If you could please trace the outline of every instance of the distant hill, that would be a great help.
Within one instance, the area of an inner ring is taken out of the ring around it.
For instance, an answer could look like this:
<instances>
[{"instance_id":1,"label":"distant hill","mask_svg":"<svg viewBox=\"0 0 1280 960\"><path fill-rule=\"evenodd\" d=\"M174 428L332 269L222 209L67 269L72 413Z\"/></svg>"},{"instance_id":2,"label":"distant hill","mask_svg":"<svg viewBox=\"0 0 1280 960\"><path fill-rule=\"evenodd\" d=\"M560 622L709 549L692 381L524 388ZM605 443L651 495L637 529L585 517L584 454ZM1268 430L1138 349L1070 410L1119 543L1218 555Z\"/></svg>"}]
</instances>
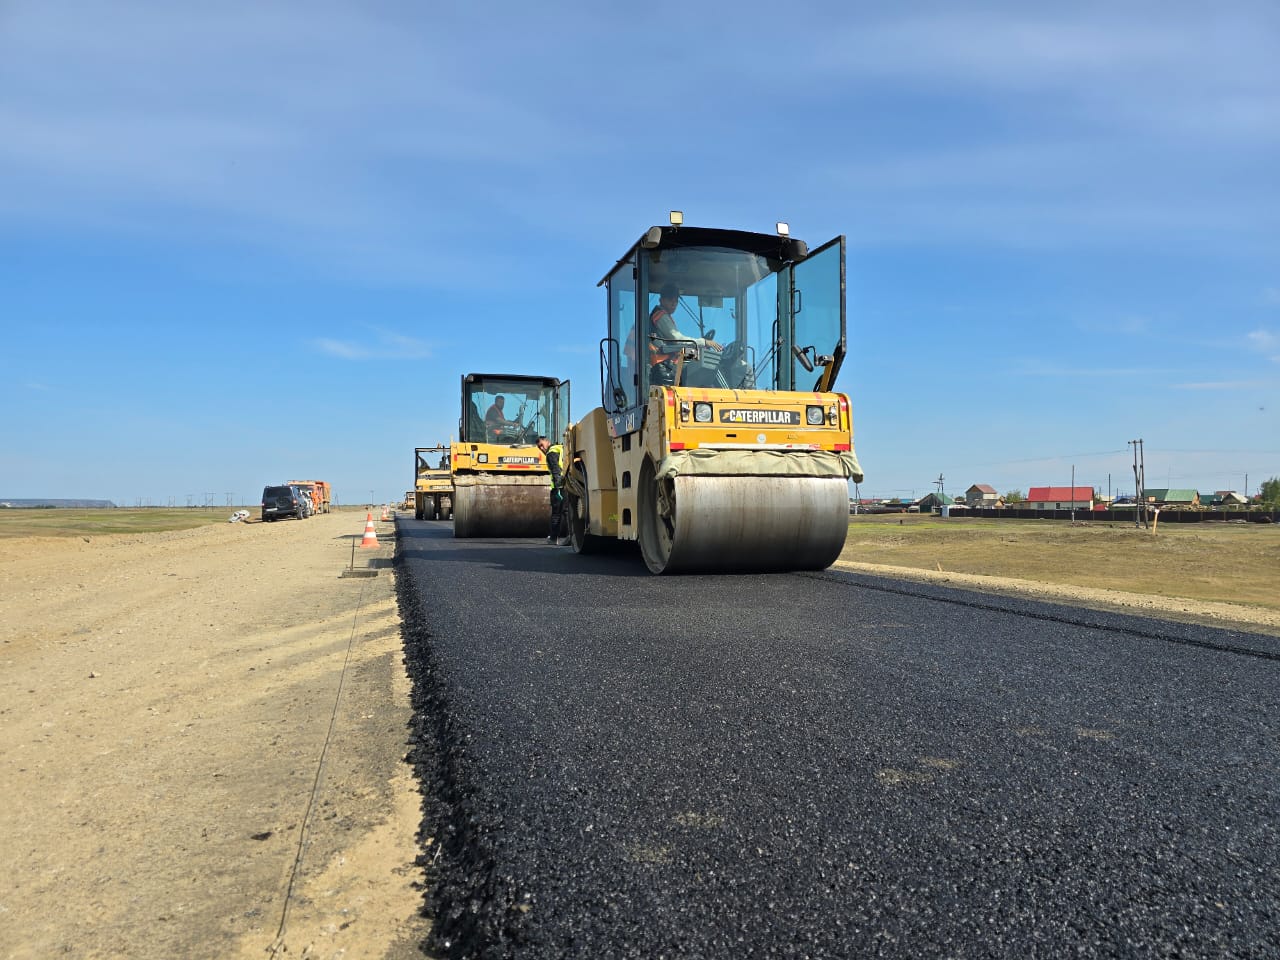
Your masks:
<instances>
[{"instance_id":1,"label":"distant hill","mask_svg":"<svg viewBox=\"0 0 1280 960\"><path fill-rule=\"evenodd\" d=\"M108 500L86 499L62 499L52 498L46 499L0 498L0 509L63 508L89 509L96 508L114 508L118 505Z\"/></svg>"}]
</instances>

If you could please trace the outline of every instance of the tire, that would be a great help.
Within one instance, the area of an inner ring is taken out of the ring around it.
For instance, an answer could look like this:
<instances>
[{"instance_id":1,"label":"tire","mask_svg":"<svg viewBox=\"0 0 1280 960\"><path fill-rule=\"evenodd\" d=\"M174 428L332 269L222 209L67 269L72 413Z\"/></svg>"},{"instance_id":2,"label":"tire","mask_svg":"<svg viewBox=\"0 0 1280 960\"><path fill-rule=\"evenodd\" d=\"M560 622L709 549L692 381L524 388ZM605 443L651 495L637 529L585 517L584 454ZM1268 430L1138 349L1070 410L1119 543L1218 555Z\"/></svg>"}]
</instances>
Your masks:
<instances>
[{"instance_id":1,"label":"tire","mask_svg":"<svg viewBox=\"0 0 1280 960\"><path fill-rule=\"evenodd\" d=\"M590 528L589 501L579 498L566 488L563 507L568 525L570 542L575 553L582 554L589 554L599 549L602 538L588 532ZM584 492L588 489L585 469L579 462L571 466L576 476L577 484Z\"/></svg>"},{"instance_id":2,"label":"tire","mask_svg":"<svg viewBox=\"0 0 1280 960\"><path fill-rule=\"evenodd\" d=\"M641 470L637 505L638 509L639 539L642 555L650 571L658 575L664 572L670 559L673 543L673 526L670 516L662 513L660 506L662 501L655 469L651 460L646 459Z\"/></svg>"}]
</instances>

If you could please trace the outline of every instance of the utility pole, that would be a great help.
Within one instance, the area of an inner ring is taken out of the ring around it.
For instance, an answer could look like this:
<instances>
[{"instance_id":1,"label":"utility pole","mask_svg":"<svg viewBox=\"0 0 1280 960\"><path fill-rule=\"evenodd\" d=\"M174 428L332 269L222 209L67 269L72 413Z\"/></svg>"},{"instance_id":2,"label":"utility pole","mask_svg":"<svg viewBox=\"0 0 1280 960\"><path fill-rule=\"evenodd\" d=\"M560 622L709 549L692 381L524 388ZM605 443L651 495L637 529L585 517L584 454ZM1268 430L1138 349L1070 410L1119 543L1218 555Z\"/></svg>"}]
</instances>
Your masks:
<instances>
[{"instance_id":1,"label":"utility pole","mask_svg":"<svg viewBox=\"0 0 1280 960\"><path fill-rule=\"evenodd\" d=\"M1143 528L1147 528L1147 507L1145 495L1145 465L1142 438L1126 442L1133 446L1134 454L1133 468L1135 483L1135 528L1139 527L1139 519Z\"/></svg>"},{"instance_id":2,"label":"utility pole","mask_svg":"<svg viewBox=\"0 0 1280 960\"><path fill-rule=\"evenodd\" d=\"M1149 529L1148 518L1148 508L1147 499L1145 495L1145 455L1144 440L1140 438L1137 442L1139 450L1140 473L1142 490L1142 517L1144 529Z\"/></svg>"},{"instance_id":3,"label":"utility pole","mask_svg":"<svg viewBox=\"0 0 1280 960\"><path fill-rule=\"evenodd\" d=\"M1069 495L1071 506L1071 512L1070 517L1072 525L1075 523L1075 509L1074 505L1075 501L1074 496L1074 473L1075 469L1073 463L1071 473L1071 486L1069 491Z\"/></svg>"}]
</instances>

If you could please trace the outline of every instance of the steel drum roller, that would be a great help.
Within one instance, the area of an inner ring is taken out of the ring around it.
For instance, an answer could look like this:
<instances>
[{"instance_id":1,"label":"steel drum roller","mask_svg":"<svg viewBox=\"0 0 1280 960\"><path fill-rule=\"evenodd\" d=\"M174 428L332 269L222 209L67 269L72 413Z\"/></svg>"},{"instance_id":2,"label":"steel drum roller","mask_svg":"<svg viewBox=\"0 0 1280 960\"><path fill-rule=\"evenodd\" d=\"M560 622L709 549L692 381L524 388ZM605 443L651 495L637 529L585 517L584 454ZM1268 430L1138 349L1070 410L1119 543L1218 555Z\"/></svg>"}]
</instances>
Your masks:
<instances>
[{"instance_id":1,"label":"steel drum roller","mask_svg":"<svg viewBox=\"0 0 1280 960\"><path fill-rule=\"evenodd\" d=\"M459 475L454 478L455 487L452 506L455 538L545 536L549 528L549 502L550 480L546 475L530 476L471 476Z\"/></svg>"},{"instance_id":2,"label":"steel drum roller","mask_svg":"<svg viewBox=\"0 0 1280 960\"><path fill-rule=\"evenodd\" d=\"M731 477L678 475L655 481L647 469L639 493L640 542L646 563L654 573L713 571L772 571L825 569L837 558L844 545L848 528L848 485L842 477L748 476Z\"/></svg>"}]
</instances>

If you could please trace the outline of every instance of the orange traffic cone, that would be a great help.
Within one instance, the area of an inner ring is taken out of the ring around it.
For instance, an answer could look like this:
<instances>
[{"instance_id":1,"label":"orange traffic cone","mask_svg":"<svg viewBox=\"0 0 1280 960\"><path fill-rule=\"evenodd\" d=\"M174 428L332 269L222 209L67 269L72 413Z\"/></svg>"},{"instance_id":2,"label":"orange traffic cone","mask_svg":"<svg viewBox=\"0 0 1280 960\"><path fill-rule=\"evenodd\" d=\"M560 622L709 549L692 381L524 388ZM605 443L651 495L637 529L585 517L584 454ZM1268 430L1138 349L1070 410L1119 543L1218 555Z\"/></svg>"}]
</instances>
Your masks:
<instances>
[{"instance_id":1,"label":"orange traffic cone","mask_svg":"<svg viewBox=\"0 0 1280 960\"><path fill-rule=\"evenodd\" d=\"M378 547L378 543L371 512L367 516L366 526L362 540L360 544L361 548L374 548Z\"/></svg>"},{"instance_id":2,"label":"orange traffic cone","mask_svg":"<svg viewBox=\"0 0 1280 960\"><path fill-rule=\"evenodd\" d=\"M382 510L382 514L380 519L382 522L386 522L392 519L390 515L388 506L384 505Z\"/></svg>"}]
</instances>

